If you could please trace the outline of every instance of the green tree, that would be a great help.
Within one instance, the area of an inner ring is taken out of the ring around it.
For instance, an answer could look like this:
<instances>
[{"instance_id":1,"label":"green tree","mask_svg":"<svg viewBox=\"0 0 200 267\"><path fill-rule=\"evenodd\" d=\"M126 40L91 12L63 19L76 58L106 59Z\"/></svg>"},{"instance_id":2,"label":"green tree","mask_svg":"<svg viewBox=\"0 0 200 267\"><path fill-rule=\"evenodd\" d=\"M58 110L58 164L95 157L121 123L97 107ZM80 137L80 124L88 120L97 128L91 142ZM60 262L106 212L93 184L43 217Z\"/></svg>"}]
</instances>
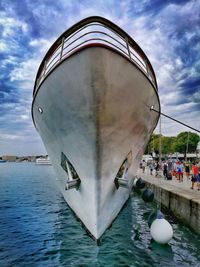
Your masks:
<instances>
[{"instance_id":1,"label":"green tree","mask_svg":"<svg viewBox=\"0 0 200 267\"><path fill-rule=\"evenodd\" d=\"M171 153L174 153L175 151L174 145L176 142L176 137L167 137L163 136L161 140L162 146L162 154L167 155Z\"/></svg>"},{"instance_id":2,"label":"green tree","mask_svg":"<svg viewBox=\"0 0 200 267\"><path fill-rule=\"evenodd\" d=\"M199 143L199 136L195 133L189 132L182 132L177 136L176 141L174 147L177 152L184 153L186 157L187 145L188 147L188 151L189 153L196 152L198 141ZM188 146L187 144L188 142Z\"/></svg>"},{"instance_id":3,"label":"green tree","mask_svg":"<svg viewBox=\"0 0 200 267\"><path fill-rule=\"evenodd\" d=\"M172 137L168 137L161 135L162 153L163 155L167 155L171 153L177 152L184 153L186 157L187 143L188 141L188 152L191 153L196 151L197 147L197 145L200 139L198 135L194 133L190 132L189 133L189 139L188 136L188 132L182 132L176 137L170 136ZM154 153L159 154L159 145L160 135L158 134L152 134L151 136L145 152L146 154L156 152Z\"/></svg>"},{"instance_id":4,"label":"green tree","mask_svg":"<svg viewBox=\"0 0 200 267\"><path fill-rule=\"evenodd\" d=\"M157 134L152 134L149 140L149 142L146 148L145 153L146 154L155 152L157 154L159 150L159 136L161 135Z\"/></svg>"}]
</instances>

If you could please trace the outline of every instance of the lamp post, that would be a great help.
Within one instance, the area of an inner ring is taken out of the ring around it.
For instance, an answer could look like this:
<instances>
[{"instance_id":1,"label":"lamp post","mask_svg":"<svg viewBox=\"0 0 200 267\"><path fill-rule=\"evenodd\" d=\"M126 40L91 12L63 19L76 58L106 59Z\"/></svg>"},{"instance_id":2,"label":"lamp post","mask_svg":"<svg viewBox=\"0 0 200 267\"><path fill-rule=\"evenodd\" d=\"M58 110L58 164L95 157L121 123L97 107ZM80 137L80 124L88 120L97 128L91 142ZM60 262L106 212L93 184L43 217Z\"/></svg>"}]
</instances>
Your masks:
<instances>
[{"instance_id":1,"label":"lamp post","mask_svg":"<svg viewBox=\"0 0 200 267\"><path fill-rule=\"evenodd\" d=\"M185 160L187 163L187 157L188 149L189 137L189 133L188 131L187 139L186 150L186 155Z\"/></svg>"}]
</instances>

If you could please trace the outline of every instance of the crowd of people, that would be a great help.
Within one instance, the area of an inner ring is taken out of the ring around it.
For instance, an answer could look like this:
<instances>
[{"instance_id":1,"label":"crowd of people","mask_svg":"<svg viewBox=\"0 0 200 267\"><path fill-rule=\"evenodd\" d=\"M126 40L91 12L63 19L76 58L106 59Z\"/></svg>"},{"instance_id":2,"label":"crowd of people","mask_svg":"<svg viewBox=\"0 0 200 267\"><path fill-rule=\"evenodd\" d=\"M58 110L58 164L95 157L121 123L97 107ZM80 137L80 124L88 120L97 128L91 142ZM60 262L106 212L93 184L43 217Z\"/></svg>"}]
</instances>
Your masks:
<instances>
[{"instance_id":1,"label":"crowd of people","mask_svg":"<svg viewBox=\"0 0 200 267\"><path fill-rule=\"evenodd\" d=\"M150 175L156 174L154 175L157 176L161 174L162 172L163 177L168 180L172 180L172 176L176 178L178 182L183 182L184 177L189 181L190 179L192 184L190 189L194 189L194 186L197 185L197 189L200 190L200 162L198 162L194 161L193 163L189 162L185 162L180 160L166 160L161 162L157 161L150 161L146 162L144 159L140 164L140 168L141 168L144 174L147 169L150 171Z\"/></svg>"}]
</instances>

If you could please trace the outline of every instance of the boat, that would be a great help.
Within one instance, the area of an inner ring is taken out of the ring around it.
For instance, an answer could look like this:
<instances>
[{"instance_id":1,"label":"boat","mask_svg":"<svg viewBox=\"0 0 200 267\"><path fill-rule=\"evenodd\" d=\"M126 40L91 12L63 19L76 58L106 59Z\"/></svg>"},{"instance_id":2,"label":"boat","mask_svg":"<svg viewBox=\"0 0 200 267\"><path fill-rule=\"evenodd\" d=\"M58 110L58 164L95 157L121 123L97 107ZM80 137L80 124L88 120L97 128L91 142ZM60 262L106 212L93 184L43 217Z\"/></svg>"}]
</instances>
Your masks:
<instances>
[{"instance_id":1,"label":"boat","mask_svg":"<svg viewBox=\"0 0 200 267\"><path fill-rule=\"evenodd\" d=\"M5 163L6 161L7 160L0 159L0 163Z\"/></svg>"},{"instance_id":2,"label":"boat","mask_svg":"<svg viewBox=\"0 0 200 267\"><path fill-rule=\"evenodd\" d=\"M149 138L157 124L159 117L159 113L153 112L152 108L160 112L160 105L156 77L151 63L139 45L123 30L115 24L103 17L93 16L84 19L72 26L59 37L50 47L40 65L36 76L33 93L32 110L33 123L41 137L52 162L62 194L67 203L81 221L87 231L95 240L99 240L103 234L111 225L128 199L132 188L134 178Z\"/></svg>"},{"instance_id":3,"label":"boat","mask_svg":"<svg viewBox=\"0 0 200 267\"><path fill-rule=\"evenodd\" d=\"M39 157L41 158L37 158L35 162L35 165L52 165L51 161L50 161L49 157L45 158Z\"/></svg>"}]
</instances>

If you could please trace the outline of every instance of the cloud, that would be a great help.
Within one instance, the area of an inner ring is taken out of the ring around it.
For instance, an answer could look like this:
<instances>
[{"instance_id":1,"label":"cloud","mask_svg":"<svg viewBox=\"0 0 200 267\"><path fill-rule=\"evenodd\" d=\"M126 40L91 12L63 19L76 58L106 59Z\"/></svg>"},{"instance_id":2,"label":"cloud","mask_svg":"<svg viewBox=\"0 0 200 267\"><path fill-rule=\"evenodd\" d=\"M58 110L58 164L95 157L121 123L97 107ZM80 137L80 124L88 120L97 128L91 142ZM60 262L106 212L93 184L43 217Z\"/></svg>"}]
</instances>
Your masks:
<instances>
[{"instance_id":1,"label":"cloud","mask_svg":"<svg viewBox=\"0 0 200 267\"><path fill-rule=\"evenodd\" d=\"M4 141L17 140L21 139L21 136L12 134L1 134L0 137L0 141Z\"/></svg>"},{"instance_id":2,"label":"cloud","mask_svg":"<svg viewBox=\"0 0 200 267\"><path fill-rule=\"evenodd\" d=\"M155 70L158 82L160 98L163 112L196 127L200 127L196 122L200 108L200 82L199 78L200 66L200 32L199 28L200 22L199 13L200 5L199 1L173 0L157 0L153 1L145 0L137 1L127 0L121 1L117 0L99 1L83 0L78 1L66 0L51 1L47 0L41 1L26 0L18 1L1 0L0 5L0 58L0 109L1 113L0 122L1 143L0 154L9 151L14 153L26 151L39 152L45 150L33 126L30 112L32 97L32 91L37 70L42 59L46 52L57 37L69 27L80 20L88 16L95 15L103 16L117 24L131 35L143 49L152 63ZM184 128L167 119L163 118L162 128L164 134L175 135Z\"/></svg>"},{"instance_id":3,"label":"cloud","mask_svg":"<svg viewBox=\"0 0 200 267\"><path fill-rule=\"evenodd\" d=\"M19 20L12 17L8 17L6 13L4 12L0 12L0 26L2 30L1 29L1 34L3 38L14 36L16 33L16 29L17 31L19 30L23 32L23 33L27 33L28 29L28 25L22 21Z\"/></svg>"},{"instance_id":4,"label":"cloud","mask_svg":"<svg viewBox=\"0 0 200 267\"><path fill-rule=\"evenodd\" d=\"M200 125L196 125L195 121L197 117L196 112L200 110L200 104L197 97L200 88L199 73L199 55L197 52L197 48L199 45L199 36L200 32L197 25L199 25L199 14L198 16L199 4L197 1L185 1L179 6L180 2L173 1L162 1L162 3L155 9L160 12L155 12L154 5L152 5L149 11L144 2L140 12L140 19L136 21L134 29L138 43L143 44L143 48L153 64L157 75L162 110L180 120L185 120L188 116L184 116L189 113L189 118L186 123L190 124L193 123L193 127L200 127ZM166 133L170 132L175 134L183 128L173 122L168 122L163 125L164 130ZM153 20L149 20L153 13ZM169 129L169 124L174 126Z\"/></svg>"},{"instance_id":5,"label":"cloud","mask_svg":"<svg viewBox=\"0 0 200 267\"><path fill-rule=\"evenodd\" d=\"M26 89L31 89L33 86L33 82L35 78L37 70L38 67L40 62L38 58L29 58L31 59L27 59L27 60L20 63L16 66L13 69L10 73L9 75L11 83L16 81L20 82L20 88L24 88L24 82L29 82L32 84L28 85L28 88Z\"/></svg>"},{"instance_id":6,"label":"cloud","mask_svg":"<svg viewBox=\"0 0 200 267\"><path fill-rule=\"evenodd\" d=\"M3 52L8 51L8 47L4 41L0 41L0 53Z\"/></svg>"}]
</instances>

